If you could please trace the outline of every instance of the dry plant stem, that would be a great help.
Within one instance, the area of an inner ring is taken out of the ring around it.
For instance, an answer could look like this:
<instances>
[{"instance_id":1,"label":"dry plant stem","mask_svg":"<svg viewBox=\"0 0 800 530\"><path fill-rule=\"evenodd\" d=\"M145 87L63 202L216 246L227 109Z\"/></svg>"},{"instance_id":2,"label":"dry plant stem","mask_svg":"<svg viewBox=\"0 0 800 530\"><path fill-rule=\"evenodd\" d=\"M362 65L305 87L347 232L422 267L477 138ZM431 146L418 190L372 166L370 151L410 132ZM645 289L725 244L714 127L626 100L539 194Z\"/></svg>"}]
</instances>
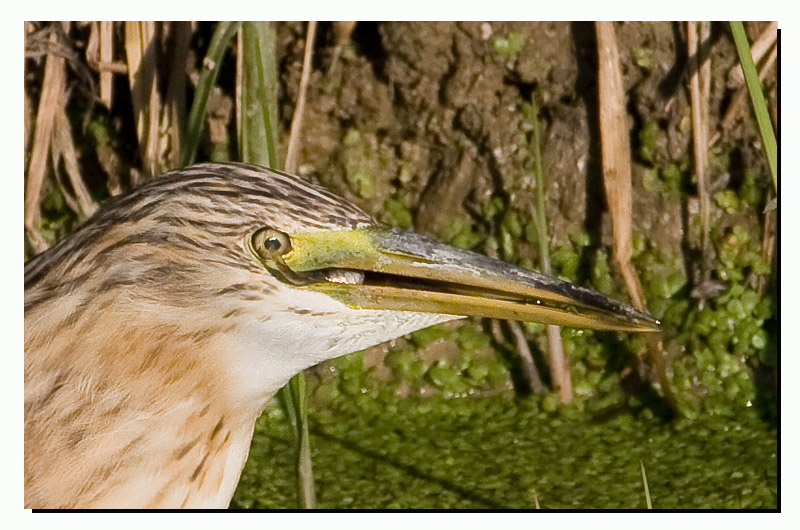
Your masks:
<instances>
[{"instance_id":1,"label":"dry plant stem","mask_svg":"<svg viewBox=\"0 0 800 530\"><path fill-rule=\"evenodd\" d=\"M163 110L162 123L166 124L166 132L168 139L168 149L164 162L168 169L177 168L180 164L182 141L182 133L185 129L186 123L186 64L191 36L191 22L171 22L173 33L173 47L172 66L170 70L169 79Z\"/></svg>"},{"instance_id":2,"label":"dry plant stem","mask_svg":"<svg viewBox=\"0 0 800 530\"><path fill-rule=\"evenodd\" d=\"M777 41L778 31L778 21L772 21L761 33L753 43L751 46L751 53L755 62L760 62L761 58L769 51ZM744 83L744 76L740 66L739 65L738 71L740 72L741 82Z\"/></svg>"},{"instance_id":3,"label":"dry plant stem","mask_svg":"<svg viewBox=\"0 0 800 530\"><path fill-rule=\"evenodd\" d=\"M604 184L608 206L611 214L614 245L614 256L619 266L634 306L642 310L647 310L638 275L631 262L632 241L631 155L624 93L618 47L613 22L596 22L598 54L599 114ZM660 335L647 334L648 350L652 360L660 386L671 406L675 409L675 399L670 387L665 355Z\"/></svg>"},{"instance_id":4,"label":"dry plant stem","mask_svg":"<svg viewBox=\"0 0 800 530\"><path fill-rule=\"evenodd\" d=\"M534 110L533 130L534 140L534 172L536 183L536 198L537 202L535 215L541 267L545 274L551 274L551 266L548 242L543 171L542 164L540 132L539 128L538 111L534 94L530 100ZM547 325L549 364L552 382L559 388L559 395L562 403L567 404L572 400L572 389L569 362L564 352L560 326L554 325Z\"/></svg>"},{"instance_id":5,"label":"dry plant stem","mask_svg":"<svg viewBox=\"0 0 800 530\"><path fill-rule=\"evenodd\" d=\"M298 93L298 97L292 120L289 137L287 152L284 164L285 170L290 173L294 173L296 169L297 162L296 162L298 150L300 145L300 132L302 125L303 115L306 99L307 89L311 71L311 62L313 54L317 21L310 21L308 24L304 56L301 78Z\"/></svg>"},{"instance_id":6,"label":"dry plant stem","mask_svg":"<svg viewBox=\"0 0 800 530\"><path fill-rule=\"evenodd\" d=\"M76 149L73 142L71 125L65 111L67 100L66 93L62 91L62 103L56 110L52 150L53 156L53 167L57 170L61 158L64 162L64 166L74 193L75 211L79 213L83 218L87 218L93 214L99 209L99 205L92 199L91 195L82 178ZM70 194L62 188L63 196L72 198Z\"/></svg>"},{"instance_id":7,"label":"dry plant stem","mask_svg":"<svg viewBox=\"0 0 800 530\"><path fill-rule=\"evenodd\" d=\"M540 394L544 392L544 387L535 364L527 339L520 323L515 321L507 321L508 327L512 335L516 349L519 354L525 378L534 394ZM551 351L551 363L553 362L552 349ZM571 385L570 387L570 399L571 397ZM548 325L548 332L550 327Z\"/></svg>"},{"instance_id":8,"label":"dry plant stem","mask_svg":"<svg viewBox=\"0 0 800 530\"><path fill-rule=\"evenodd\" d=\"M59 165L61 160L61 154L58 147L56 146L57 138L60 134L56 129L53 140L53 145L51 149L51 154L54 176L53 180L58 187L68 208L82 216L81 209L77 202L77 200L64 183L64 179ZM54 126L58 129L58 123Z\"/></svg>"},{"instance_id":9,"label":"dry plant stem","mask_svg":"<svg viewBox=\"0 0 800 530\"><path fill-rule=\"evenodd\" d=\"M711 269L709 246L710 244L709 233L710 201L706 171L708 164L708 92L710 72L708 68L711 62L705 56L699 57L701 47L698 41L698 33L709 33L703 30L703 23L708 27L708 23L689 21L687 25L687 34L688 52L690 59L690 87L693 133L693 148L695 172L697 181L701 227L701 257L702 282L708 281Z\"/></svg>"},{"instance_id":10,"label":"dry plant stem","mask_svg":"<svg viewBox=\"0 0 800 530\"><path fill-rule=\"evenodd\" d=\"M656 378L663 393L665 400L673 410L677 410L677 401L670 385L670 379L667 356L662 337L660 333L646 333L646 349L652 360Z\"/></svg>"},{"instance_id":11,"label":"dry plant stem","mask_svg":"<svg viewBox=\"0 0 800 530\"><path fill-rule=\"evenodd\" d=\"M492 319L490 321L490 331L494 341L501 344L507 342L505 335L500 324L500 320Z\"/></svg>"},{"instance_id":12,"label":"dry plant stem","mask_svg":"<svg viewBox=\"0 0 800 530\"><path fill-rule=\"evenodd\" d=\"M742 86L735 92L720 124L722 131L726 131L731 128L748 98L747 88ZM775 62L777 58L777 46L774 46L770 52L765 61L760 68L758 74L759 79L763 82L768 74L770 68ZM717 132L710 142L712 145L717 142L721 135ZM777 131L777 119L773 116L774 126Z\"/></svg>"},{"instance_id":13,"label":"dry plant stem","mask_svg":"<svg viewBox=\"0 0 800 530\"><path fill-rule=\"evenodd\" d=\"M29 154L29 148L31 140L33 113L32 107L33 107L29 94L25 90L24 95L24 152Z\"/></svg>"},{"instance_id":14,"label":"dry plant stem","mask_svg":"<svg viewBox=\"0 0 800 530\"><path fill-rule=\"evenodd\" d=\"M573 400L570 369L568 360L564 352L563 343L561 336L561 327L556 325L547 325L546 328L548 340L548 347L551 376L560 378L556 381L559 391L559 395L562 403L567 404Z\"/></svg>"},{"instance_id":15,"label":"dry plant stem","mask_svg":"<svg viewBox=\"0 0 800 530\"><path fill-rule=\"evenodd\" d=\"M335 44L331 61L331 64L328 70L329 74L335 72L342 50L350 40L354 29L357 23L356 21L334 21L332 22L335 38Z\"/></svg>"},{"instance_id":16,"label":"dry plant stem","mask_svg":"<svg viewBox=\"0 0 800 530\"><path fill-rule=\"evenodd\" d=\"M113 22L105 21L91 22L91 31L89 40L86 47L86 61L89 66L99 73L99 89L100 99L106 108L111 109L113 94L113 73L124 74L129 70L124 63L113 62Z\"/></svg>"},{"instance_id":17,"label":"dry plant stem","mask_svg":"<svg viewBox=\"0 0 800 530\"><path fill-rule=\"evenodd\" d=\"M48 53L45 63L42 91L40 98L28 171L25 199L25 225L28 230L36 230L39 219L40 209L39 203L47 167L47 160L50 147L55 116L58 107L61 103L64 81L64 68L65 62L63 58ZM50 37L50 42L55 45L57 41L57 34L53 33ZM65 22L63 30L68 31L69 25Z\"/></svg>"},{"instance_id":18,"label":"dry plant stem","mask_svg":"<svg viewBox=\"0 0 800 530\"><path fill-rule=\"evenodd\" d=\"M545 210L543 170L541 164L540 142L538 120L536 119L533 125L534 140L536 189L537 205L535 218L539 243L540 262L542 270L545 274L551 274L551 267L549 253ZM561 401L565 404L570 403L572 399L572 393L571 378L568 360L564 354L563 345L560 332L561 327L553 325L546 326L548 340L549 366L553 384L558 388ZM538 113L534 96L531 101L534 108L534 116Z\"/></svg>"},{"instance_id":19,"label":"dry plant stem","mask_svg":"<svg viewBox=\"0 0 800 530\"><path fill-rule=\"evenodd\" d=\"M773 21L762 32L754 42L751 47L751 53L754 61L757 65L767 52L774 46L777 40L778 21ZM728 72L728 88L735 88L744 85L744 76L741 65L737 64Z\"/></svg>"},{"instance_id":20,"label":"dry plant stem","mask_svg":"<svg viewBox=\"0 0 800 530\"><path fill-rule=\"evenodd\" d=\"M156 30L155 22L149 21L137 22L125 22L125 46L128 68L128 73L140 152L144 171L149 177L158 173L158 143L160 104L157 88Z\"/></svg>"},{"instance_id":21,"label":"dry plant stem","mask_svg":"<svg viewBox=\"0 0 800 530\"><path fill-rule=\"evenodd\" d=\"M514 345L521 361L521 366L523 371L523 375L533 393L540 394L544 392L544 385L539 374L530 349L527 338L519 322L513 321L506 321L508 328L512 334ZM495 341L499 343L507 343L506 337L501 326L501 321L494 319L490 320L490 329ZM498 256L496 250L492 247L487 247L487 255L497 260Z\"/></svg>"},{"instance_id":22,"label":"dry plant stem","mask_svg":"<svg viewBox=\"0 0 800 530\"><path fill-rule=\"evenodd\" d=\"M27 241L34 255L40 254L49 248L50 244L38 230L35 229L26 231Z\"/></svg>"},{"instance_id":23,"label":"dry plant stem","mask_svg":"<svg viewBox=\"0 0 800 530\"><path fill-rule=\"evenodd\" d=\"M97 23L99 26L99 58L101 63L110 64L113 60L113 22L109 21L101 21ZM100 98L109 109L111 107L113 94L113 75L111 71L100 70Z\"/></svg>"},{"instance_id":24,"label":"dry plant stem","mask_svg":"<svg viewBox=\"0 0 800 530\"><path fill-rule=\"evenodd\" d=\"M698 59L700 80L700 96L702 123L701 128L702 152L704 157L703 172L704 177L705 213L705 220L701 225L703 236L703 242L702 257L705 263L700 269L705 271L704 279L710 279L712 269L710 247L710 228L709 224L710 214L710 204L708 174L708 169L710 118L711 63L710 51L708 47L701 58L699 54L703 49L704 44L710 42L711 33L709 21L700 21L698 30L699 34Z\"/></svg>"},{"instance_id":25,"label":"dry plant stem","mask_svg":"<svg viewBox=\"0 0 800 530\"><path fill-rule=\"evenodd\" d=\"M614 257L619 265L635 306L644 309L644 301L638 277L630 262L632 254L632 214L630 149L628 127L618 49L613 23L609 22L596 22L599 59L599 90L600 128L602 148L602 160L605 192L611 215L614 244Z\"/></svg>"},{"instance_id":26,"label":"dry plant stem","mask_svg":"<svg viewBox=\"0 0 800 530\"><path fill-rule=\"evenodd\" d=\"M85 49L86 63L92 68L99 72L98 64L99 60L99 47L100 39L99 22L90 22L90 35Z\"/></svg>"},{"instance_id":27,"label":"dry plant stem","mask_svg":"<svg viewBox=\"0 0 800 530\"><path fill-rule=\"evenodd\" d=\"M700 82L701 92L703 96L703 119L705 124L706 134L705 132L706 144L708 140L708 133L710 126L710 112L709 107L711 84L711 64L710 49L706 49L706 53L704 54L700 63ZM711 33L711 27L710 22L706 21L699 22L700 44L700 51L704 43L710 43Z\"/></svg>"},{"instance_id":28,"label":"dry plant stem","mask_svg":"<svg viewBox=\"0 0 800 530\"><path fill-rule=\"evenodd\" d=\"M101 94L103 94L103 81L108 79L110 90L110 82L113 78L110 74L127 74L128 68L124 62L113 62L113 22L93 22L89 40L86 47L86 61L89 67L100 73L101 85ZM109 97L108 101L103 100L107 107L110 105L110 92L106 92Z\"/></svg>"}]
</instances>

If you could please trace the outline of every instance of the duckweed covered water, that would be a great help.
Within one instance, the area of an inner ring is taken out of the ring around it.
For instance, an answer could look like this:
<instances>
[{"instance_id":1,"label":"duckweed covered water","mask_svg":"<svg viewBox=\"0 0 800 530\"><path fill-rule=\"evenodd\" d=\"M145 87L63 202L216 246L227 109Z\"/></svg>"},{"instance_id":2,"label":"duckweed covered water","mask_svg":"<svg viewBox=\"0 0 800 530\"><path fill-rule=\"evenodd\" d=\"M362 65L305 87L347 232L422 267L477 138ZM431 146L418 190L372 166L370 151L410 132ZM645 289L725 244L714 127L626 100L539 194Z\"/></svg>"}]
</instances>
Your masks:
<instances>
[{"instance_id":1,"label":"duckweed covered water","mask_svg":"<svg viewBox=\"0 0 800 530\"><path fill-rule=\"evenodd\" d=\"M598 416L568 413L568 407L559 414L544 414L535 404L508 396L476 399L376 400L365 398L338 404L334 409L311 410L313 460L319 508L406 509L534 509L536 498L543 509L585 508L632 509L646 507L640 465L644 463L654 508L777 509L777 438L775 430L752 414L730 419L668 422L635 416L628 412ZM291 429L280 408L272 407L259 419L249 460L231 506L235 508L295 508Z\"/></svg>"}]
</instances>

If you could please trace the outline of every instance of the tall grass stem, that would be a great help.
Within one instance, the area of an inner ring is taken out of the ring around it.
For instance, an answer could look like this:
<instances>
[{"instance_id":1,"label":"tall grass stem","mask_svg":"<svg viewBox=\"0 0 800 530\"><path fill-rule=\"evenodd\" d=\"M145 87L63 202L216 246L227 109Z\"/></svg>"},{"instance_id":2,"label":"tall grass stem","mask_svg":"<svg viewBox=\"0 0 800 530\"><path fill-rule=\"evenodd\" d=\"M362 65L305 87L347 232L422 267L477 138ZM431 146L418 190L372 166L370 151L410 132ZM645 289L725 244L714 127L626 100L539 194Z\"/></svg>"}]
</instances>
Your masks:
<instances>
[{"instance_id":1,"label":"tall grass stem","mask_svg":"<svg viewBox=\"0 0 800 530\"><path fill-rule=\"evenodd\" d=\"M181 147L180 164L182 168L194 162L204 127L208 99L211 92L216 83L222 59L230 41L240 27L241 22L220 22L215 29L204 60L186 126L183 143Z\"/></svg>"},{"instance_id":2,"label":"tall grass stem","mask_svg":"<svg viewBox=\"0 0 800 530\"><path fill-rule=\"evenodd\" d=\"M649 489L648 483L646 475L645 468L641 459L640 460L641 471L642 477L644 490L646 502L647 509L653 509Z\"/></svg>"},{"instance_id":3,"label":"tall grass stem","mask_svg":"<svg viewBox=\"0 0 800 530\"><path fill-rule=\"evenodd\" d=\"M764 149L768 162L775 190L777 193L777 145L776 136L771 123L766 102L752 56L748 39L742 21L731 21L730 25L735 44L742 68L746 85L752 102Z\"/></svg>"},{"instance_id":4,"label":"tall grass stem","mask_svg":"<svg viewBox=\"0 0 800 530\"><path fill-rule=\"evenodd\" d=\"M244 22L241 33L243 57L241 116L240 152L244 161L274 168L282 167L277 150L277 65L275 53L275 32L273 24L266 22ZM286 386L280 390L280 395L293 428L295 440L297 501L301 508L312 509L316 507L315 491L308 424L306 399L307 389L305 375L301 372L292 378Z\"/></svg>"},{"instance_id":5,"label":"tall grass stem","mask_svg":"<svg viewBox=\"0 0 800 530\"><path fill-rule=\"evenodd\" d=\"M544 183L541 149L540 127L535 94L531 98L531 120L533 131L534 169L536 193L536 218L537 234L541 269L546 274L551 274L551 265L549 247L549 240L547 228ZM553 383L558 386L561 402L566 404L572 401L572 389L569 362L564 353L563 342L560 334L561 330L560 326L548 325L547 330L550 372Z\"/></svg>"}]
</instances>

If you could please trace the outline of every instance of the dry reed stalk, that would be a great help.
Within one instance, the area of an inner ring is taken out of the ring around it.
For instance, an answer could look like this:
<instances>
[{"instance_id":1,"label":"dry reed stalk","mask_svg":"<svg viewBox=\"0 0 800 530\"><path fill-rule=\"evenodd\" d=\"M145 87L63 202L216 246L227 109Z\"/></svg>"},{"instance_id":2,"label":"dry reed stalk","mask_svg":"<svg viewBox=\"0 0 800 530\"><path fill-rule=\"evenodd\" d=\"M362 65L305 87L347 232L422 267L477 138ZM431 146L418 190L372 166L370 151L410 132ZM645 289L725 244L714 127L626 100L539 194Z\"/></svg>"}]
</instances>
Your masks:
<instances>
[{"instance_id":1,"label":"dry reed stalk","mask_svg":"<svg viewBox=\"0 0 800 530\"><path fill-rule=\"evenodd\" d=\"M311 62L313 54L317 21L310 21L308 24L301 78L298 90L298 99L295 107L291 124L286 157L284 163L285 170L290 173L294 173L296 169L298 149L301 143L300 138L300 133L302 126L307 90L312 67Z\"/></svg>"},{"instance_id":2,"label":"dry reed stalk","mask_svg":"<svg viewBox=\"0 0 800 530\"><path fill-rule=\"evenodd\" d=\"M127 66L120 62L113 62L113 22L105 21L91 22L91 33L86 49L86 60L88 65L99 73L100 85L100 99L107 108L111 108L113 93L113 74L127 74Z\"/></svg>"},{"instance_id":3,"label":"dry reed stalk","mask_svg":"<svg viewBox=\"0 0 800 530\"><path fill-rule=\"evenodd\" d=\"M544 392L544 385L539 374L526 336L519 322L513 321L505 321L508 328L511 333L514 345L521 361L521 365L524 377L532 392L536 394L540 394ZM494 340L500 344L508 342L505 334L501 325L501 321L496 319L490 319L490 330ZM490 246L486 246L486 252L488 256L497 259L498 257L496 250Z\"/></svg>"},{"instance_id":4,"label":"dry reed stalk","mask_svg":"<svg viewBox=\"0 0 800 530\"><path fill-rule=\"evenodd\" d=\"M100 36L99 23L95 21L90 23L90 35L85 49L86 63L92 68L99 71L98 65L99 59L99 50Z\"/></svg>"},{"instance_id":5,"label":"dry reed stalk","mask_svg":"<svg viewBox=\"0 0 800 530\"><path fill-rule=\"evenodd\" d=\"M755 64L759 64L767 52L774 46L777 40L778 21L773 21L764 29L751 46L751 54ZM740 64L737 64L730 69L728 73L727 84L729 88L737 88L744 85L744 75Z\"/></svg>"},{"instance_id":6,"label":"dry reed stalk","mask_svg":"<svg viewBox=\"0 0 800 530\"><path fill-rule=\"evenodd\" d=\"M356 21L332 21L335 44L330 66L328 70L329 74L334 72L342 51L351 38L353 32L357 23Z\"/></svg>"},{"instance_id":7,"label":"dry reed stalk","mask_svg":"<svg viewBox=\"0 0 800 530\"><path fill-rule=\"evenodd\" d=\"M173 34L172 61L164 104L162 110L163 114L161 120L163 125L161 129L166 131L166 148L163 153L163 162L168 169L177 168L180 164L182 133L185 129L187 112L186 97L186 65L191 37L191 22L170 22Z\"/></svg>"},{"instance_id":8,"label":"dry reed stalk","mask_svg":"<svg viewBox=\"0 0 800 530\"><path fill-rule=\"evenodd\" d=\"M155 22L149 21L125 22L125 48L128 67L128 73L140 152L144 172L149 176L157 174L159 170L158 162L159 156L159 127L160 105L157 83L157 46Z\"/></svg>"},{"instance_id":9,"label":"dry reed stalk","mask_svg":"<svg viewBox=\"0 0 800 530\"><path fill-rule=\"evenodd\" d=\"M692 115L694 164L698 190L699 208L701 224L701 257L702 282L709 280L711 269L710 242L709 224L710 216L710 198L708 190L708 178L706 172L708 165L708 103L710 83L710 61L706 55L700 56L703 40L699 42L698 33L708 34L708 22L691 22L687 23L687 36L688 52L690 59L690 91Z\"/></svg>"},{"instance_id":10,"label":"dry reed stalk","mask_svg":"<svg viewBox=\"0 0 800 530\"><path fill-rule=\"evenodd\" d=\"M602 147L602 160L605 192L612 220L615 259L619 265L634 304L637 308L644 308L644 300L638 276L631 264L632 248L631 227L632 211L631 186L631 156L625 100L616 35L612 22L596 22L599 59L599 70L598 74L599 94L600 132Z\"/></svg>"},{"instance_id":11,"label":"dry reed stalk","mask_svg":"<svg viewBox=\"0 0 800 530\"><path fill-rule=\"evenodd\" d=\"M700 64L700 72L701 90L704 97L705 104L703 105L704 113L704 120L706 124L706 129L709 129L709 106L708 102L710 97L711 79L711 66L710 47L705 52L702 62ZM700 51L704 43L710 43L711 33L711 26L709 21L701 21L699 24L699 29ZM708 133L705 134L707 138Z\"/></svg>"},{"instance_id":12,"label":"dry reed stalk","mask_svg":"<svg viewBox=\"0 0 800 530\"><path fill-rule=\"evenodd\" d=\"M511 332L514 342L515 347L522 361L523 374L530 387L531 391L536 394L540 394L544 392L544 385L540 377L532 355L528 341L520 323L515 321L506 321L508 327ZM571 401L571 384L569 384L569 398ZM570 401L564 401L562 395L562 401L567 403Z\"/></svg>"},{"instance_id":13,"label":"dry reed stalk","mask_svg":"<svg viewBox=\"0 0 800 530\"><path fill-rule=\"evenodd\" d=\"M548 343L549 363L551 375L558 387L560 400L564 404L569 404L573 399L569 361L564 352L563 343L561 336L561 327L556 325L547 325L546 328Z\"/></svg>"},{"instance_id":14,"label":"dry reed stalk","mask_svg":"<svg viewBox=\"0 0 800 530\"><path fill-rule=\"evenodd\" d=\"M29 245L32 250L34 255L37 255L43 252L49 248L50 244L44 237L37 229L31 229L26 231L26 235L27 241Z\"/></svg>"},{"instance_id":15,"label":"dry reed stalk","mask_svg":"<svg viewBox=\"0 0 800 530\"><path fill-rule=\"evenodd\" d=\"M94 69L99 72L100 86L100 99L107 108L111 108L113 92L113 73L125 74L129 68L123 63L113 61L113 21L100 21L92 22L90 37L86 51L87 64Z\"/></svg>"},{"instance_id":16,"label":"dry reed stalk","mask_svg":"<svg viewBox=\"0 0 800 530\"><path fill-rule=\"evenodd\" d=\"M65 184L59 164L62 156L57 152L57 148L55 147L56 137L60 134L56 132L53 139L53 145L50 153L52 161L55 185L57 185L68 208L77 213L82 218L82 211L75 197L70 191Z\"/></svg>"},{"instance_id":17,"label":"dry reed stalk","mask_svg":"<svg viewBox=\"0 0 800 530\"><path fill-rule=\"evenodd\" d=\"M734 94L722 120L720 126L723 132L731 128L748 98L747 88L743 85ZM767 75L771 66L775 63L777 56L777 46L773 47L766 59L760 68L758 74L759 79L763 82ZM721 136L718 131L712 139L711 143L714 144ZM776 128L777 130L777 120L774 119Z\"/></svg>"},{"instance_id":18,"label":"dry reed stalk","mask_svg":"<svg viewBox=\"0 0 800 530\"><path fill-rule=\"evenodd\" d=\"M36 120L35 130L28 169L25 202L25 225L28 230L35 231L39 220L41 193L47 169L47 161L51 142L56 111L61 103L61 95L64 89L65 71L65 60L53 54L48 53L45 63L42 88ZM55 46L58 41L58 36L55 32L50 35L50 43ZM69 31L69 23L62 23L65 32Z\"/></svg>"},{"instance_id":19,"label":"dry reed stalk","mask_svg":"<svg viewBox=\"0 0 800 530\"><path fill-rule=\"evenodd\" d=\"M26 158L27 158L31 141L31 134L33 130L32 124L33 116L33 106L29 94L25 90L24 95L24 151Z\"/></svg>"},{"instance_id":20,"label":"dry reed stalk","mask_svg":"<svg viewBox=\"0 0 800 530\"><path fill-rule=\"evenodd\" d=\"M61 184L61 180L57 179L64 196L73 203L69 206L82 217L87 218L93 214L99 209L99 205L93 199L81 176L77 152L73 142L71 125L65 111L67 100L66 92L62 92L62 104L58 106L55 116L54 131L51 149L54 169L58 174L59 162L62 160L74 194L70 194Z\"/></svg>"},{"instance_id":21,"label":"dry reed stalk","mask_svg":"<svg viewBox=\"0 0 800 530\"><path fill-rule=\"evenodd\" d=\"M113 21L99 21L99 58L101 63L110 65L113 61ZM107 107L111 108L113 93L113 72L106 70L101 70L100 75L100 97Z\"/></svg>"},{"instance_id":22,"label":"dry reed stalk","mask_svg":"<svg viewBox=\"0 0 800 530\"><path fill-rule=\"evenodd\" d=\"M495 319L490 319L490 332L492 336L494 341L501 344L507 342L507 340L500 325L500 321Z\"/></svg>"},{"instance_id":23,"label":"dry reed stalk","mask_svg":"<svg viewBox=\"0 0 800 530\"><path fill-rule=\"evenodd\" d=\"M646 305L638 275L631 262L632 246L631 154L629 140L629 129L626 118L625 98L617 40L612 22L603 21L596 24L598 55L599 114L604 184L608 206L611 213L615 260L619 266L634 306L641 310L646 310ZM660 334L647 334L647 348L655 369L657 378L665 397L674 409L675 400L670 386L665 352Z\"/></svg>"}]
</instances>

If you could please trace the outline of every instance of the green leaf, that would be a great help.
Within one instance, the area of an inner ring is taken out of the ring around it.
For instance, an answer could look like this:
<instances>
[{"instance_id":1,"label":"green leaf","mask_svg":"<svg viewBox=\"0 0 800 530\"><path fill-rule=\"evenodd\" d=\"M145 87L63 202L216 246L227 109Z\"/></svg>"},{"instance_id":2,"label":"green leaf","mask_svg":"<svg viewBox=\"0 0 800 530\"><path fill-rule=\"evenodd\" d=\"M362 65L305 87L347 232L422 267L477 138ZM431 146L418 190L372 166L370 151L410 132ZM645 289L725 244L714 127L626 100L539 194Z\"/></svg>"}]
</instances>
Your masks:
<instances>
[{"instance_id":1,"label":"green leaf","mask_svg":"<svg viewBox=\"0 0 800 530\"><path fill-rule=\"evenodd\" d=\"M212 89L216 82L223 56L231 39L236 33L240 26L241 22L220 22L216 27L203 62L203 68L200 74L188 119L181 151L181 167L189 165L194 162L204 126L208 98Z\"/></svg>"},{"instance_id":2,"label":"green leaf","mask_svg":"<svg viewBox=\"0 0 800 530\"><path fill-rule=\"evenodd\" d=\"M759 130L761 134L764 149L768 162L775 190L777 193L777 143L774 130L773 130L760 81L752 58L750 46L743 25L741 21L731 21L730 25L746 84L754 109Z\"/></svg>"}]
</instances>

